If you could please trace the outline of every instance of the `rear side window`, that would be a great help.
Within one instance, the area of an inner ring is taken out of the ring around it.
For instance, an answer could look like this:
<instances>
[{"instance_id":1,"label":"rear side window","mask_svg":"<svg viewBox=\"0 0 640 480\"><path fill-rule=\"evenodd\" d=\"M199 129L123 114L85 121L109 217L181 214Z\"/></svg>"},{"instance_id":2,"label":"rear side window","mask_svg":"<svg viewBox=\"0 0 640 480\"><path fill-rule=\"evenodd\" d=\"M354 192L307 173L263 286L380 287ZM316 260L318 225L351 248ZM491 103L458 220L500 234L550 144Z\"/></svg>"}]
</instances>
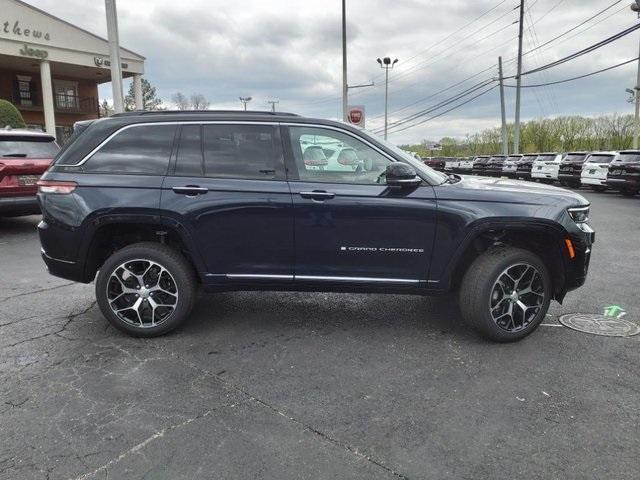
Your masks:
<instances>
[{"instance_id":1,"label":"rear side window","mask_svg":"<svg viewBox=\"0 0 640 480\"><path fill-rule=\"evenodd\" d=\"M119 132L88 159L84 165L83 171L91 173L132 174L157 175L165 175L167 171L176 129L176 125L159 125L146 125L129 127Z\"/></svg>"},{"instance_id":2,"label":"rear side window","mask_svg":"<svg viewBox=\"0 0 640 480\"><path fill-rule=\"evenodd\" d=\"M51 159L58 153L59 147L55 142L53 137L39 136L12 136L0 136L0 157L9 158Z\"/></svg>"},{"instance_id":3,"label":"rear side window","mask_svg":"<svg viewBox=\"0 0 640 480\"><path fill-rule=\"evenodd\" d=\"M271 180L275 178L277 166L281 159L281 152L276 139L276 128L269 125L229 125L203 124L202 129L202 137L204 160L204 175L208 177L244 179Z\"/></svg>"}]
</instances>

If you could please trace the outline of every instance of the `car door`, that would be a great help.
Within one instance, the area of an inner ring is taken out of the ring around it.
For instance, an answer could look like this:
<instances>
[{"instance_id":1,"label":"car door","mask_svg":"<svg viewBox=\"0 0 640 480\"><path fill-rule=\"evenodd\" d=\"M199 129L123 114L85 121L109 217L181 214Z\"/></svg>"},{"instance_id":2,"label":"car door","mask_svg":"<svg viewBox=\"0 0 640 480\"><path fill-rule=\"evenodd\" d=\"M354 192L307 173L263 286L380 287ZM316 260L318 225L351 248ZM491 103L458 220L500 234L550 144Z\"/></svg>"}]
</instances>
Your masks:
<instances>
[{"instance_id":1,"label":"car door","mask_svg":"<svg viewBox=\"0 0 640 480\"><path fill-rule=\"evenodd\" d=\"M180 127L178 147L174 153L173 166L163 184L161 204L163 220L184 232L198 251L207 271L202 274L213 283L268 281L291 281L293 273L293 224L291 195L285 177L280 133L276 124L258 123L183 123Z\"/></svg>"},{"instance_id":2,"label":"car door","mask_svg":"<svg viewBox=\"0 0 640 480\"><path fill-rule=\"evenodd\" d=\"M373 144L351 132L334 127L288 125L283 132L294 211L295 253L295 282L321 282L419 284L426 282L436 227L436 201L433 188L425 183L421 186L408 188L390 188L385 184L384 171L394 160ZM329 164L322 170L308 168L304 161L306 149L319 146L327 149L349 147L357 156L358 164L354 170L332 169Z\"/></svg>"}]
</instances>

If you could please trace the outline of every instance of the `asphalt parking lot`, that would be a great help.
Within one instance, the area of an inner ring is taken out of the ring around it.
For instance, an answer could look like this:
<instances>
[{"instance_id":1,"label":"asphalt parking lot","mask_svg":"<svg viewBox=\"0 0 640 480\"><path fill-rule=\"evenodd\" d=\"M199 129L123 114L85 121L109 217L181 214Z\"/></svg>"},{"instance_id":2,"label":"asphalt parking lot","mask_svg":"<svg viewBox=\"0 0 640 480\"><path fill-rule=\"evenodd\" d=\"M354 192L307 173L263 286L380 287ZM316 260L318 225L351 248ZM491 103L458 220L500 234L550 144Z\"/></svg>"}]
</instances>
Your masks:
<instances>
[{"instance_id":1,"label":"asphalt parking lot","mask_svg":"<svg viewBox=\"0 0 640 480\"><path fill-rule=\"evenodd\" d=\"M0 219L0 479L159 479L206 478L225 479L380 478L399 479L637 479L640 450L640 337L614 338L584 334L558 325L558 315L571 312L600 313L612 303L626 309L628 319L639 323L640 199L583 191L592 204L592 224L597 233L589 279L585 287L568 295L563 305L553 304L545 324L522 342L507 345L491 344L466 330L452 299L408 296L287 293L233 293L202 295L188 324L168 336L147 340L130 338L110 327L94 304L93 285L79 285L49 276L43 269L35 227L39 218Z\"/></svg>"}]
</instances>

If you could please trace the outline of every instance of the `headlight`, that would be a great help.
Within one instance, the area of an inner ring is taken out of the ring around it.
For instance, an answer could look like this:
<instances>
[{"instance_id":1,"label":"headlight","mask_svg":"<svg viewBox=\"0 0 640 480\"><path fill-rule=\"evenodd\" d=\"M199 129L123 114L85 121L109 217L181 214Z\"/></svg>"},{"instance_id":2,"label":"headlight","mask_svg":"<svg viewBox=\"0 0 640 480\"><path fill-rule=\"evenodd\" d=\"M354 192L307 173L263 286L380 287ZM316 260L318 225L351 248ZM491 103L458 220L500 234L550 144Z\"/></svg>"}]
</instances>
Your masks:
<instances>
[{"instance_id":1,"label":"headlight","mask_svg":"<svg viewBox=\"0 0 640 480\"><path fill-rule=\"evenodd\" d=\"M567 209L568 212L572 219L577 223L586 223L589 219L589 214L590 206L584 207L576 207Z\"/></svg>"}]
</instances>

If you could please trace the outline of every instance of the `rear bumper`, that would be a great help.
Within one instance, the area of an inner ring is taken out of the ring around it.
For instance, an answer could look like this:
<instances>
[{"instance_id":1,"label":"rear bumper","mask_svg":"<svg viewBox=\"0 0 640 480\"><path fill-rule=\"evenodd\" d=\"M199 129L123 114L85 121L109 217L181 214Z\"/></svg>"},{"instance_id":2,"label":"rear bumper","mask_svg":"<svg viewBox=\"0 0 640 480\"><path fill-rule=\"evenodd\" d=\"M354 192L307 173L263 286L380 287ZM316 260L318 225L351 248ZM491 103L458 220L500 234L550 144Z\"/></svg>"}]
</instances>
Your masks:
<instances>
[{"instance_id":1,"label":"rear bumper","mask_svg":"<svg viewBox=\"0 0 640 480\"><path fill-rule=\"evenodd\" d=\"M39 205L36 196L23 196L19 197L0 197L0 216L17 216L39 214L41 213Z\"/></svg>"},{"instance_id":2,"label":"rear bumper","mask_svg":"<svg viewBox=\"0 0 640 480\"><path fill-rule=\"evenodd\" d=\"M589 177L581 177L581 183L585 185L606 186L607 186L607 182L606 179L601 178Z\"/></svg>"},{"instance_id":3,"label":"rear bumper","mask_svg":"<svg viewBox=\"0 0 640 480\"><path fill-rule=\"evenodd\" d=\"M531 178L544 179L557 180L558 178L558 173L557 171L533 170L532 170L531 174Z\"/></svg>"},{"instance_id":4,"label":"rear bumper","mask_svg":"<svg viewBox=\"0 0 640 480\"><path fill-rule=\"evenodd\" d=\"M559 173L558 175L558 179L565 182L572 183L580 183L581 173L579 171L575 173Z\"/></svg>"},{"instance_id":5,"label":"rear bumper","mask_svg":"<svg viewBox=\"0 0 640 480\"><path fill-rule=\"evenodd\" d=\"M640 189L640 178L636 177L628 178L622 177L616 178L612 178L608 177L606 181L606 184L613 189L620 190L636 190Z\"/></svg>"},{"instance_id":6,"label":"rear bumper","mask_svg":"<svg viewBox=\"0 0 640 480\"><path fill-rule=\"evenodd\" d=\"M41 256L46 266L49 273L55 276L73 281L85 283L83 272L83 269L75 262L53 258L46 254L45 250L41 247Z\"/></svg>"}]
</instances>

